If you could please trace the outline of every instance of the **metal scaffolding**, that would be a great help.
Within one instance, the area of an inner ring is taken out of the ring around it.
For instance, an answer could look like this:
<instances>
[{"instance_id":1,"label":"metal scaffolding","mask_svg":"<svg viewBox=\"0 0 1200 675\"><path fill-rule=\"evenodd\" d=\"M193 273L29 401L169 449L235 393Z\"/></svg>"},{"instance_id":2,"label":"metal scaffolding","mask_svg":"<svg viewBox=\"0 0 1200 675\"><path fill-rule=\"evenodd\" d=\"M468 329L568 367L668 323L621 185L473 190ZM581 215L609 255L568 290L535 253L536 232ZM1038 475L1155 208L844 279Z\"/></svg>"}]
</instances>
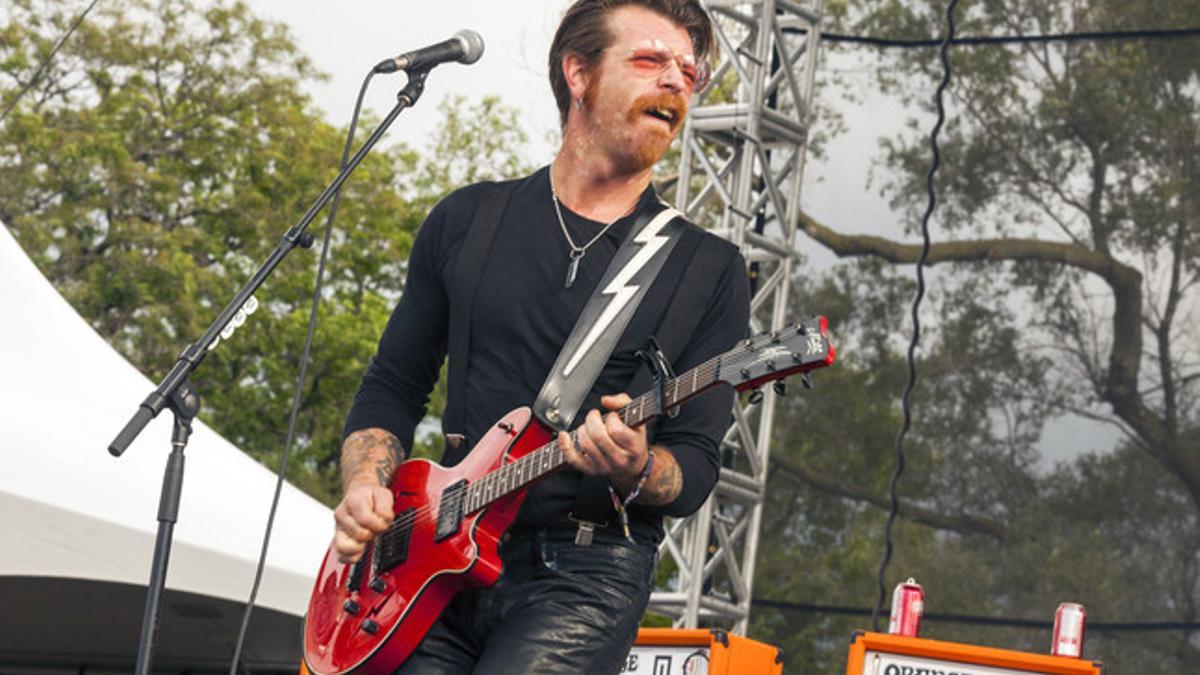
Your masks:
<instances>
[{"instance_id":1,"label":"metal scaffolding","mask_svg":"<svg viewBox=\"0 0 1200 675\"><path fill-rule=\"evenodd\" d=\"M791 272L820 34L821 2L702 0L714 23L721 55L710 89L695 101L682 137L678 177L667 196L695 222L738 245L750 266L752 289L751 332L779 329L786 323ZM776 395L769 387L757 406L735 401L733 426L727 431L723 446L723 468L713 494L694 517L669 523L661 558L675 570L670 590L652 593L650 611L670 617L676 627L716 626L744 636L749 618Z\"/></svg>"}]
</instances>

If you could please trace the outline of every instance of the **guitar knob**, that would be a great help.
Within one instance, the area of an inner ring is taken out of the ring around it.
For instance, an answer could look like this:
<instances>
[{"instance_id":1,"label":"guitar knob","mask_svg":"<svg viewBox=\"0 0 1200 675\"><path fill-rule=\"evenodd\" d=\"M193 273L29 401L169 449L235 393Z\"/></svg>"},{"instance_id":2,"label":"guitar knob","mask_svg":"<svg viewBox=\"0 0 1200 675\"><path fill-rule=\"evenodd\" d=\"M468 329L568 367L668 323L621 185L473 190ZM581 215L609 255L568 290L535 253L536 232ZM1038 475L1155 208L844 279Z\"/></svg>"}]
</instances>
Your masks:
<instances>
[{"instance_id":1,"label":"guitar knob","mask_svg":"<svg viewBox=\"0 0 1200 675\"><path fill-rule=\"evenodd\" d=\"M740 372L743 379L750 379L751 373L750 368L742 368Z\"/></svg>"},{"instance_id":2,"label":"guitar knob","mask_svg":"<svg viewBox=\"0 0 1200 675\"><path fill-rule=\"evenodd\" d=\"M378 632L379 628L379 624L371 619L365 619L361 625L361 629L369 634L374 635Z\"/></svg>"},{"instance_id":3,"label":"guitar knob","mask_svg":"<svg viewBox=\"0 0 1200 675\"><path fill-rule=\"evenodd\" d=\"M383 593L386 589L386 584L382 578L376 577L368 584L370 588L377 593Z\"/></svg>"},{"instance_id":4,"label":"guitar knob","mask_svg":"<svg viewBox=\"0 0 1200 675\"><path fill-rule=\"evenodd\" d=\"M774 360L768 360L765 365L767 371L772 372L776 370L776 366Z\"/></svg>"},{"instance_id":5,"label":"guitar knob","mask_svg":"<svg viewBox=\"0 0 1200 675\"><path fill-rule=\"evenodd\" d=\"M361 611L361 606L357 602L352 599L347 599L343 605L343 609L348 613L352 615L356 615Z\"/></svg>"}]
</instances>

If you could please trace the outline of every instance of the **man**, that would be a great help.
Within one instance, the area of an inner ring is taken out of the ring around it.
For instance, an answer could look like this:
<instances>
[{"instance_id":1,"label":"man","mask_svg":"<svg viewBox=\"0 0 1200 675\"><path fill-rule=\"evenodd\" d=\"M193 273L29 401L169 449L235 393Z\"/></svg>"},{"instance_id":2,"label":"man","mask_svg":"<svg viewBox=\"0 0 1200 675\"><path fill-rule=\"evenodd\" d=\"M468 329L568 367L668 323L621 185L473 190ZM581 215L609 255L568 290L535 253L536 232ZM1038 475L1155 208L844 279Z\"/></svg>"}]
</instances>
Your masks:
<instances>
[{"instance_id":1,"label":"man","mask_svg":"<svg viewBox=\"0 0 1200 675\"><path fill-rule=\"evenodd\" d=\"M695 0L577 0L566 13L550 50L550 74L563 125L563 143L552 165L514 183L473 297L465 298L455 271L469 226L489 185L468 186L450 195L430 212L410 255L407 283L348 417L341 458L345 496L336 510L335 547L344 562L353 561L394 516L388 482L411 443L450 343L452 307L470 304L467 364L450 364L470 371L459 385L452 376L443 424L448 440L443 463L456 464L494 423L513 408L532 404L583 308L639 213L657 199L650 185L651 169L683 124L691 95L703 84L713 39L710 21ZM685 404L678 415L635 430L610 413L630 400L623 392L645 365L635 354L657 330L668 305L681 301L696 327L668 357L679 373L729 349L747 331L749 290L743 261L734 247L688 225L698 245L685 257L682 242L665 262L584 403L578 447L563 433L559 440L570 468L531 487L516 522L503 540L504 573L494 587L457 595L400 673L617 673L633 640L648 600L664 516L685 517L702 504L718 478L720 439L729 422L733 391L726 387ZM585 476L597 476L618 502L636 492L628 507L631 535L627 539L606 493L579 498ZM716 272L706 297L697 298L678 286L687 268L702 259ZM578 501L608 514L597 523L593 542L575 541L579 525L571 517Z\"/></svg>"}]
</instances>

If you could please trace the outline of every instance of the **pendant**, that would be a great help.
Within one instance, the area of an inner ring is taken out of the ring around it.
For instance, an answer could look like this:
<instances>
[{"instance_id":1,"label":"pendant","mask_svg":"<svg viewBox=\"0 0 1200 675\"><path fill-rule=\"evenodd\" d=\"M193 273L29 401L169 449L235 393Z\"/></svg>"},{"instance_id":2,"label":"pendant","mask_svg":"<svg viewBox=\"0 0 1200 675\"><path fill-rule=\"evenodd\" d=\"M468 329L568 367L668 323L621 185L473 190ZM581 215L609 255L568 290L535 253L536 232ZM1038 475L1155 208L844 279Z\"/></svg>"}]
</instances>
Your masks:
<instances>
[{"instance_id":1,"label":"pendant","mask_svg":"<svg viewBox=\"0 0 1200 675\"><path fill-rule=\"evenodd\" d=\"M565 284L565 288L571 288L576 278L579 262L583 256L584 252L580 250L572 250L569 257L569 262Z\"/></svg>"}]
</instances>

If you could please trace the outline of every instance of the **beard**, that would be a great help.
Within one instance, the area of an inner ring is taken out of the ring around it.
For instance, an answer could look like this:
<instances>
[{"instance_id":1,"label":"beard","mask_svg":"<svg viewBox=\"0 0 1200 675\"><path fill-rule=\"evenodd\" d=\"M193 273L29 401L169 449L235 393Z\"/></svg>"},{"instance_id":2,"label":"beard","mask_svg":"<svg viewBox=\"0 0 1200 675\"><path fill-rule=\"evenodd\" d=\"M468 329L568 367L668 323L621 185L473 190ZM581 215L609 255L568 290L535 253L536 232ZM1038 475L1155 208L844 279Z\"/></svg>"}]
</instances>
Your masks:
<instances>
[{"instance_id":1,"label":"beard","mask_svg":"<svg viewBox=\"0 0 1200 675\"><path fill-rule=\"evenodd\" d=\"M638 130L628 143L620 143L620 151L614 154L614 160L622 172L636 173L649 169L663 156L682 124L688 109L688 101L683 95L662 92L654 94L645 94L635 99L624 116L629 129ZM672 112L672 118L666 127L655 124L648 132L643 129L643 118L653 110L664 110ZM596 110L596 101L600 95L601 85L600 77L589 80L582 99L590 112Z\"/></svg>"}]
</instances>

